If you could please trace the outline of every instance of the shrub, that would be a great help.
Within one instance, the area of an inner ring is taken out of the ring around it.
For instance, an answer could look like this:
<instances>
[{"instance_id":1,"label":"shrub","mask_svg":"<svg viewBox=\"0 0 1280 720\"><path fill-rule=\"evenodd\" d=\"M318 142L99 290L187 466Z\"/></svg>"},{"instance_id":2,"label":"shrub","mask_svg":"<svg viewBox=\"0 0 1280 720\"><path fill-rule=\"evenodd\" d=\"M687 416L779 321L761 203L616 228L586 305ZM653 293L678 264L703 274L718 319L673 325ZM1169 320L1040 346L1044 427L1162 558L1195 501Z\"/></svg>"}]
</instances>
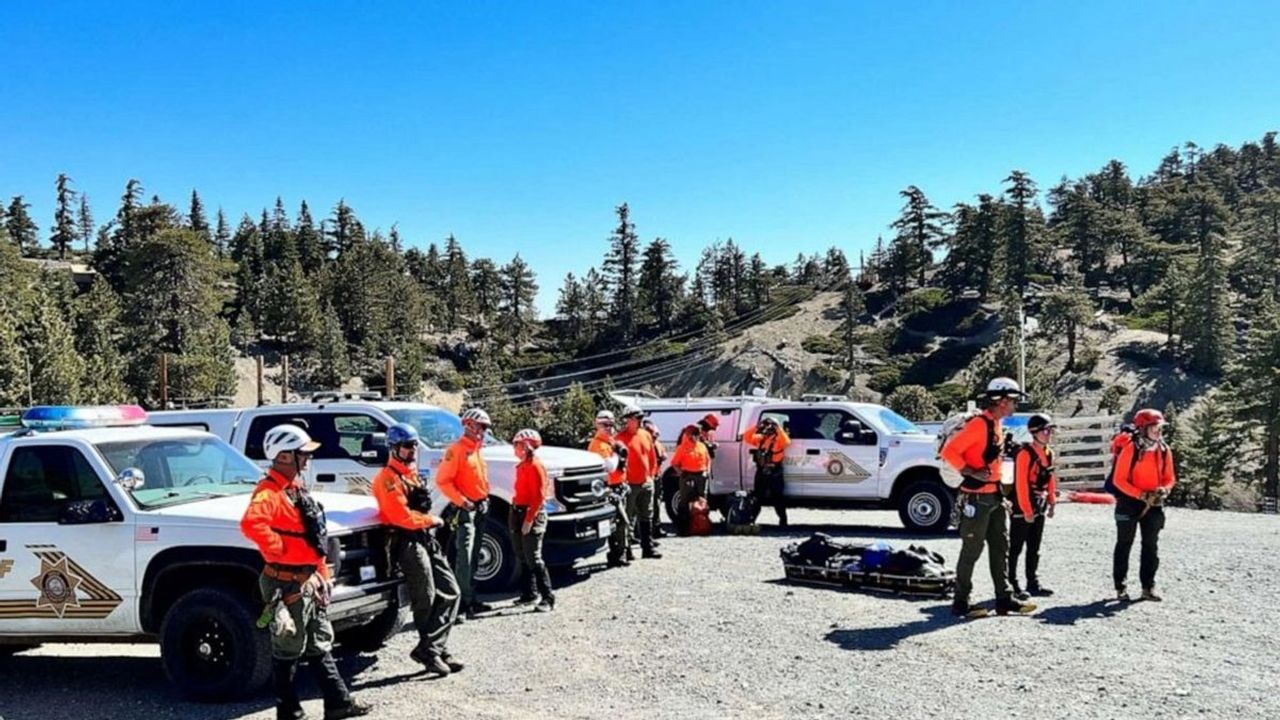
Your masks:
<instances>
[{"instance_id":1,"label":"shrub","mask_svg":"<svg viewBox=\"0 0 1280 720\"><path fill-rule=\"evenodd\" d=\"M1110 414L1119 414L1125 411L1124 397L1129 393L1129 389L1122 385L1114 385L1107 388L1103 393L1099 402L1099 409Z\"/></svg>"},{"instance_id":2,"label":"shrub","mask_svg":"<svg viewBox=\"0 0 1280 720\"><path fill-rule=\"evenodd\" d=\"M900 384L901 380L902 371L898 368L891 365L887 365L876 369L872 372L867 382L867 386L874 390L883 393L889 392L895 388Z\"/></svg>"},{"instance_id":3,"label":"shrub","mask_svg":"<svg viewBox=\"0 0 1280 720\"><path fill-rule=\"evenodd\" d=\"M1101 389L1104 383L1103 380L1097 377L1090 376L1084 380L1084 385L1087 390L1094 391Z\"/></svg>"},{"instance_id":4,"label":"shrub","mask_svg":"<svg viewBox=\"0 0 1280 720\"><path fill-rule=\"evenodd\" d=\"M845 372L829 365L822 364L816 366L810 371L811 381L817 383L820 389L829 390L842 388L846 382L847 376Z\"/></svg>"},{"instance_id":5,"label":"shrub","mask_svg":"<svg viewBox=\"0 0 1280 720\"><path fill-rule=\"evenodd\" d=\"M899 414L913 421L922 421L939 419L942 415L931 393L925 387L918 385L901 385L892 391L884 400L884 404Z\"/></svg>"},{"instance_id":6,"label":"shrub","mask_svg":"<svg viewBox=\"0 0 1280 720\"><path fill-rule=\"evenodd\" d=\"M935 386L932 390L932 394L937 405L942 413L948 415L964 410L972 396L967 387L961 383L948 382Z\"/></svg>"},{"instance_id":7,"label":"shrub","mask_svg":"<svg viewBox=\"0 0 1280 720\"><path fill-rule=\"evenodd\" d=\"M841 354L844 350L843 344L835 338L829 335L812 335L805 338L802 342L802 348L807 352L819 354Z\"/></svg>"},{"instance_id":8,"label":"shrub","mask_svg":"<svg viewBox=\"0 0 1280 720\"><path fill-rule=\"evenodd\" d=\"M1081 373L1093 371L1096 367L1101 358L1101 351L1093 347L1088 347L1078 351L1075 360L1075 364L1072 370Z\"/></svg>"}]
</instances>

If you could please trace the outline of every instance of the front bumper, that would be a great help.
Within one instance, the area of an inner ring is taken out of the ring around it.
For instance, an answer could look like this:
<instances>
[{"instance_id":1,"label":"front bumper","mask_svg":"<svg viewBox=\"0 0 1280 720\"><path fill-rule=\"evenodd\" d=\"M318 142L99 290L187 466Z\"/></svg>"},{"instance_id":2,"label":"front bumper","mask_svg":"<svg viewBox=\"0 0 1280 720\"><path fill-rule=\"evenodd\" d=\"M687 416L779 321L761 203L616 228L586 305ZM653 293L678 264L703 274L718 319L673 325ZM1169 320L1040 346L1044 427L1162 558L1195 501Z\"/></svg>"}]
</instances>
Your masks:
<instances>
[{"instance_id":1,"label":"front bumper","mask_svg":"<svg viewBox=\"0 0 1280 720\"><path fill-rule=\"evenodd\" d=\"M547 565L560 566L570 565L579 560L594 556L607 545L616 512L612 505L606 503L600 507L569 513L548 514L548 523L543 552Z\"/></svg>"},{"instance_id":2,"label":"front bumper","mask_svg":"<svg viewBox=\"0 0 1280 720\"><path fill-rule=\"evenodd\" d=\"M408 603L407 587L401 578L389 581L385 581L357 586L340 586L335 588L328 611L328 617L337 630L364 624L390 607L406 607Z\"/></svg>"}]
</instances>

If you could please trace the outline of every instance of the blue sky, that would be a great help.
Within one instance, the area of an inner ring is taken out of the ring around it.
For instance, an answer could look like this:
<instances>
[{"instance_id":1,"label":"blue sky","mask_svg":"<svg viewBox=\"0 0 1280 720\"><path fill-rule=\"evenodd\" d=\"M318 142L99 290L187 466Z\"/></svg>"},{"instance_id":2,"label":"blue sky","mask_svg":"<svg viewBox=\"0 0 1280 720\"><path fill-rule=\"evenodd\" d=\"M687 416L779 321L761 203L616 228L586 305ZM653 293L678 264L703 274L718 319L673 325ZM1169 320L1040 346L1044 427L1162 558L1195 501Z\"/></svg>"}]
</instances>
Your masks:
<instances>
[{"instance_id":1,"label":"blue sky","mask_svg":"<svg viewBox=\"0 0 1280 720\"><path fill-rule=\"evenodd\" d=\"M916 183L942 208L994 189L1013 167L1028 170L1043 188L1119 157L1137 173L1150 171L1169 147L1185 142L1238 144L1280 127L1280 54L1273 49L1280 3L1151 2L1147 3L597 2L488 3L43 3L7 4L0 25L0 196L27 194L43 235L52 221L53 179L63 170L89 195L100 223L111 216L128 177L179 206L195 186L208 207L255 214L280 194L292 211L304 197L321 216L342 196L371 228L398 225L408 243L423 246L454 232L469 252L505 261L519 251L538 271L543 311L550 310L563 276L599 262L618 202L629 201L641 238L667 237L686 268L706 243L731 237L775 264L835 244L856 258L896 216L901 188Z\"/></svg>"}]
</instances>

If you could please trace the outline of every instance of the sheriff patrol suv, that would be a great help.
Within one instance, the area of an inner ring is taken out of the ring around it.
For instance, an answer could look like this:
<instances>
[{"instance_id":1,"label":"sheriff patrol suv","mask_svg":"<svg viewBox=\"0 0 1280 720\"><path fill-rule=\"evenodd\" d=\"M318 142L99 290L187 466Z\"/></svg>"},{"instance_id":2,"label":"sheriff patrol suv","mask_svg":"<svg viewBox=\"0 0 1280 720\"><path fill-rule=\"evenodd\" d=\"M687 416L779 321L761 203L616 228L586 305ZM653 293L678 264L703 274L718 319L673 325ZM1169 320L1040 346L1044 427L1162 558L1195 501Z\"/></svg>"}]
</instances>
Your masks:
<instances>
[{"instance_id":1,"label":"sheriff patrol suv","mask_svg":"<svg viewBox=\"0 0 1280 720\"><path fill-rule=\"evenodd\" d=\"M785 452L783 468L787 501L793 507L896 509L905 528L928 532L944 532L948 527L956 493L943 483L936 453L936 433L927 432L883 405L852 402L837 396L806 396L797 401L751 396L662 399L636 390L621 390L612 394L617 402L642 408L656 424L664 442L674 445L682 428L712 413L721 421L713 435L718 447L713 463L709 494L712 505L722 507L733 492L754 488L754 464L749 449L742 441L744 430L769 417L789 432L792 442ZM663 498L669 514L674 512L676 480L669 472L663 476Z\"/></svg>"},{"instance_id":2,"label":"sheriff patrol suv","mask_svg":"<svg viewBox=\"0 0 1280 720\"><path fill-rule=\"evenodd\" d=\"M262 441L267 430L284 422L299 425L322 445L311 461L315 489L368 495L371 481L386 461L385 433L392 423L405 422L417 428L421 439L419 468L433 499L433 512L441 515L448 502L432 480L448 446L463 434L460 417L442 408L424 403L384 400L376 393L344 395L320 392L307 403L293 403L242 409L188 410L150 413L150 423L157 426L184 427L213 432L259 465L267 465ZM544 554L549 566L566 566L599 553L607 543L615 511L605 498L606 474L601 457L583 450L544 446L537 452L555 486L555 496L547 501L548 526ZM480 539L480 558L474 578L482 591L502 590L515 585L520 571L507 524L507 509L514 495L516 457L510 445L490 435L481 453L488 466L491 509Z\"/></svg>"},{"instance_id":3,"label":"sheriff patrol suv","mask_svg":"<svg viewBox=\"0 0 1280 720\"><path fill-rule=\"evenodd\" d=\"M92 408L36 407L23 414L23 429L0 438L0 656L11 655L44 642L159 642L164 672L183 694L196 700L219 700L254 692L267 681L271 665L269 637L254 625L262 607L256 587L263 560L238 526L262 470L219 438L199 430L146 427L146 412L134 406ZM373 650L398 630L403 619L403 585L389 574L376 504L370 497L316 493L327 512L329 531L328 561L336 582L330 613L341 643Z\"/></svg>"}]
</instances>

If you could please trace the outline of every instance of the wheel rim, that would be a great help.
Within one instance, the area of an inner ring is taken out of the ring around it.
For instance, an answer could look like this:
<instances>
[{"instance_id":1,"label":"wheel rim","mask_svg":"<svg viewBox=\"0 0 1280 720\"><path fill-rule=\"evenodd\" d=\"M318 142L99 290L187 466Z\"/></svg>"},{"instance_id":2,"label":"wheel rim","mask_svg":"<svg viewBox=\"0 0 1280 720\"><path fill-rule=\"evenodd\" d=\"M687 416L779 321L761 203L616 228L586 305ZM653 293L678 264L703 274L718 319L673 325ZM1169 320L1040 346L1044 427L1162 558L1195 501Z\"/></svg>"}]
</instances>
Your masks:
<instances>
[{"instance_id":1,"label":"wheel rim","mask_svg":"<svg viewBox=\"0 0 1280 720\"><path fill-rule=\"evenodd\" d=\"M223 679L230 673L234 665L234 656L232 638L227 628L214 618L208 618L191 625L184 638L183 648L187 666L194 677L202 681L209 682Z\"/></svg>"},{"instance_id":2,"label":"wheel rim","mask_svg":"<svg viewBox=\"0 0 1280 720\"><path fill-rule=\"evenodd\" d=\"M912 496L907 504L908 515L914 525L925 527L931 526L939 521L942 511L941 503L934 494L927 492L921 492Z\"/></svg>"},{"instance_id":3,"label":"wheel rim","mask_svg":"<svg viewBox=\"0 0 1280 720\"><path fill-rule=\"evenodd\" d=\"M504 562L504 553L501 544L498 540L485 532L480 539L479 559L474 576L475 581L480 582L488 581L496 577L500 572Z\"/></svg>"}]
</instances>

